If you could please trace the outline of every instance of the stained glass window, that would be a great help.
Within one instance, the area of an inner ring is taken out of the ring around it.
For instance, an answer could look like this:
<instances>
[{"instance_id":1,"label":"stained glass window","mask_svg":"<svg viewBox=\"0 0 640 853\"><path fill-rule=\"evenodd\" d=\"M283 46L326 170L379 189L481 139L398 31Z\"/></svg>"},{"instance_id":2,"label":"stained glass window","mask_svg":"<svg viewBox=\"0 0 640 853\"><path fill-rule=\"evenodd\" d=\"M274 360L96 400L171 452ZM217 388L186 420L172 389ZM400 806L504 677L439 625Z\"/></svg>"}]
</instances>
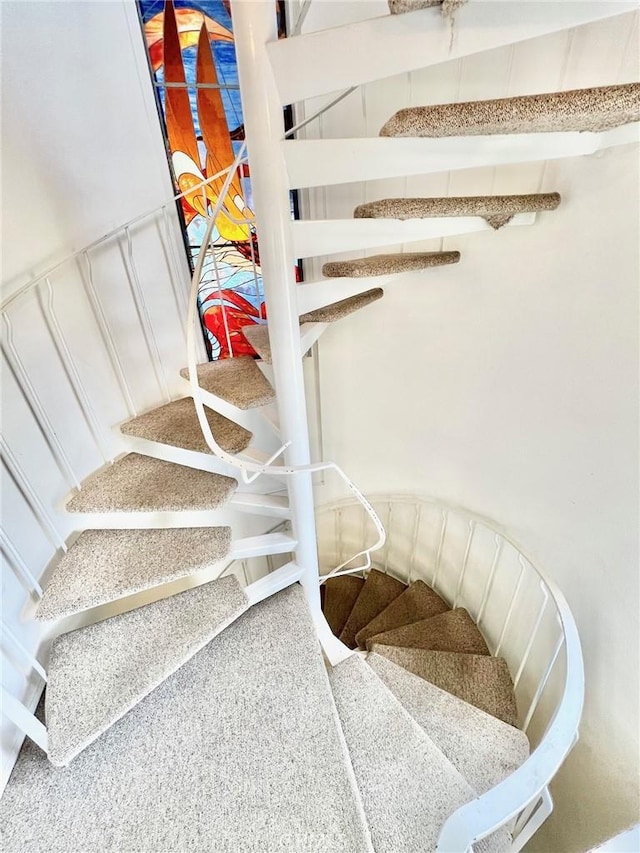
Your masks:
<instances>
[{"instance_id":1,"label":"stained glass window","mask_svg":"<svg viewBox=\"0 0 640 853\"><path fill-rule=\"evenodd\" d=\"M192 267L200 249L208 217L217 201L226 176L208 183L205 188L191 189L232 165L244 138L244 126L229 0L139 0L139 8L151 68L165 127L171 165L177 193L187 192L180 204L185 230L185 240ZM214 250L206 256L199 293L199 309L210 359L254 353L240 331L245 324L264 322L265 312L258 242L253 226L238 222L253 217L249 169L245 164L234 176L223 210L217 216L213 234Z\"/></svg>"}]
</instances>

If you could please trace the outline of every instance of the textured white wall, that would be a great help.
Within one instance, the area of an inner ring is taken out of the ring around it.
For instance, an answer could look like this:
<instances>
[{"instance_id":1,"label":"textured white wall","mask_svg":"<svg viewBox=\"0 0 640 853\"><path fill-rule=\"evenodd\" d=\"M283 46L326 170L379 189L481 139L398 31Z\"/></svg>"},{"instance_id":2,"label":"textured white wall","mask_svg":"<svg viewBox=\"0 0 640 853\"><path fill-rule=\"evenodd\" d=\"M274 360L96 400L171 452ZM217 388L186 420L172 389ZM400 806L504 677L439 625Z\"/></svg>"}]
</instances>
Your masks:
<instances>
[{"instance_id":1,"label":"textured white wall","mask_svg":"<svg viewBox=\"0 0 640 853\"><path fill-rule=\"evenodd\" d=\"M373 306L331 328L319 343L325 459L335 459L366 492L422 492L465 505L502 523L564 590L578 622L584 648L587 685L582 738L552 787L557 810L528 849L556 853L586 850L638 819L639 751L638 425L638 283L640 278L638 149L630 145L595 157L537 165L474 170L424 178L351 185L311 192L312 211L318 216L349 216L355 203L396 195L446 195L509 192L561 191L563 202L558 212L540 215L536 226L447 239L443 248L462 250L460 265L400 277ZM309 130L309 136L372 136L397 108L413 104L513 95L639 79L637 13L369 85L348 98ZM308 27L338 23L340 3L312 4ZM317 491L322 502L337 496L330 482ZM434 241L404 250L441 249ZM350 17L357 15L357 4L347 4ZM321 259L309 269L318 278Z\"/></svg>"}]
</instances>

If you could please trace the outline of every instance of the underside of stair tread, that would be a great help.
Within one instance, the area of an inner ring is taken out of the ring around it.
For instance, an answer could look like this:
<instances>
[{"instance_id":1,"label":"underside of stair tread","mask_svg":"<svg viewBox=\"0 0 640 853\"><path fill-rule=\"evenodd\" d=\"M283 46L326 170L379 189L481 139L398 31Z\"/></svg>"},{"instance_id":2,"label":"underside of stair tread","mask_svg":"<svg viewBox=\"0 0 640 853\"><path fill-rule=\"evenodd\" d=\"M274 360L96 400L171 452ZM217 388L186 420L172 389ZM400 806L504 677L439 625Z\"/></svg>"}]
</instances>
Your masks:
<instances>
[{"instance_id":1,"label":"underside of stair tread","mask_svg":"<svg viewBox=\"0 0 640 853\"><path fill-rule=\"evenodd\" d=\"M436 6L441 6L443 16L450 17L456 10L467 2L467 0L388 0L389 9L391 14L402 14L418 10Z\"/></svg>"},{"instance_id":2,"label":"underside of stair tread","mask_svg":"<svg viewBox=\"0 0 640 853\"><path fill-rule=\"evenodd\" d=\"M237 481L231 477L199 470L135 453L131 453L102 469L90 478L66 505L67 511L74 513L115 513L199 510L215 510L224 505L233 495L237 488Z\"/></svg>"},{"instance_id":3,"label":"underside of stair tread","mask_svg":"<svg viewBox=\"0 0 640 853\"><path fill-rule=\"evenodd\" d=\"M529 755L529 741L523 732L409 672L386 658L370 653L366 660L378 676L408 712L477 792L482 794L501 782L524 762Z\"/></svg>"},{"instance_id":4,"label":"underside of stair tread","mask_svg":"<svg viewBox=\"0 0 640 853\"><path fill-rule=\"evenodd\" d=\"M120 429L123 434L188 450L205 453L211 452L205 440L200 427L192 398L184 397L152 410L121 425ZM222 449L229 453L239 453L247 448L252 438L252 434L236 423L205 407L205 413L215 439Z\"/></svg>"},{"instance_id":5,"label":"underside of stair tread","mask_svg":"<svg viewBox=\"0 0 640 853\"><path fill-rule=\"evenodd\" d=\"M248 601L235 576L230 576L58 637L53 642L48 672L46 696L46 714L49 758L54 765L64 766L134 707L247 609Z\"/></svg>"},{"instance_id":6,"label":"underside of stair tread","mask_svg":"<svg viewBox=\"0 0 640 853\"><path fill-rule=\"evenodd\" d=\"M269 337L268 324L250 324L242 328L242 333L251 346L265 363L272 364L272 359L271 346ZM303 330L301 327L301 334Z\"/></svg>"},{"instance_id":7,"label":"underside of stair tread","mask_svg":"<svg viewBox=\"0 0 640 853\"><path fill-rule=\"evenodd\" d=\"M383 610L407 588L405 584L391 576L373 568L369 573L354 605L340 634L341 641L351 648L356 647L356 634Z\"/></svg>"},{"instance_id":8,"label":"underside of stair tread","mask_svg":"<svg viewBox=\"0 0 640 853\"><path fill-rule=\"evenodd\" d=\"M376 218L404 220L435 217L458 217L481 216L496 230L509 222L517 213L555 210L559 206L561 198L559 193L539 193L524 195L505 195L461 197L415 198L392 198L379 200L360 205L354 209L354 218Z\"/></svg>"},{"instance_id":9,"label":"underside of stair tread","mask_svg":"<svg viewBox=\"0 0 640 853\"><path fill-rule=\"evenodd\" d=\"M380 288L375 288L367 291L314 310L305 314L300 317L300 323L322 322L323 323L334 322L341 319L381 298L385 292Z\"/></svg>"},{"instance_id":10,"label":"underside of stair tread","mask_svg":"<svg viewBox=\"0 0 640 853\"><path fill-rule=\"evenodd\" d=\"M395 646L470 654L489 655L489 650L481 633L467 612L464 608L456 608L421 621L369 637L366 641L366 647L370 650L373 644Z\"/></svg>"},{"instance_id":11,"label":"underside of stair tread","mask_svg":"<svg viewBox=\"0 0 640 853\"><path fill-rule=\"evenodd\" d=\"M358 853L370 850L364 817L338 723L322 657L302 591L296 585L251 608L158 687L66 768L54 768L36 745L26 740L0 804L4 853L91 851L240 851Z\"/></svg>"},{"instance_id":12,"label":"underside of stair tread","mask_svg":"<svg viewBox=\"0 0 640 853\"><path fill-rule=\"evenodd\" d=\"M364 649L368 638L406 625L427 619L449 610L449 606L426 584L419 579L413 583L394 600L388 606L357 633L355 638L359 647Z\"/></svg>"},{"instance_id":13,"label":"underside of stair tread","mask_svg":"<svg viewBox=\"0 0 640 853\"><path fill-rule=\"evenodd\" d=\"M475 797L475 792L433 742L402 707L364 660L355 654L332 669L329 676L340 719L356 776L376 853L397 853L401 851L435 851L440 830L446 818L458 808ZM506 833L500 833L497 839L489 839L475 846L476 851L495 851L507 848Z\"/></svg>"},{"instance_id":14,"label":"underside of stair tread","mask_svg":"<svg viewBox=\"0 0 640 853\"><path fill-rule=\"evenodd\" d=\"M465 654L388 646L373 644L371 651L390 660L405 669L474 706L514 727L518 727L518 716L512 681L506 662L502 659L485 655Z\"/></svg>"},{"instance_id":15,"label":"underside of stair tread","mask_svg":"<svg viewBox=\"0 0 640 853\"><path fill-rule=\"evenodd\" d=\"M41 600L36 615L39 620L53 620L92 608L194 573L225 559L231 547L231 528L227 527L197 528L110 530L89 530L82 532L55 568Z\"/></svg>"},{"instance_id":16,"label":"underside of stair tread","mask_svg":"<svg viewBox=\"0 0 640 853\"><path fill-rule=\"evenodd\" d=\"M523 96L491 100L444 104L402 109L389 119L379 132L381 136L439 137L502 134L584 131L597 132L640 120L640 82L620 85Z\"/></svg>"},{"instance_id":17,"label":"underside of stair tread","mask_svg":"<svg viewBox=\"0 0 640 853\"><path fill-rule=\"evenodd\" d=\"M197 365L198 384L206 391L243 410L259 407L272 402L275 398L275 391L251 356L240 356ZM180 371L182 378L189 379L188 368L184 368Z\"/></svg>"},{"instance_id":18,"label":"underside of stair tread","mask_svg":"<svg viewBox=\"0 0 640 853\"><path fill-rule=\"evenodd\" d=\"M370 277L415 271L433 267L456 263L460 260L460 253L456 251L445 252L383 254L371 256L365 258L324 263L321 273L326 277Z\"/></svg>"},{"instance_id":19,"label":"underside of stair tread","mask_svg":"<svg viewBox=\"0 0 640 853\"><path fill-rule=\"evenodd\" d=\"M352 610L365 582L363 578L352 575L345 575L337 577L330 578L320 587L324 592L323 612L334 635L339 636Z\"/></svg>"}]
</instances>

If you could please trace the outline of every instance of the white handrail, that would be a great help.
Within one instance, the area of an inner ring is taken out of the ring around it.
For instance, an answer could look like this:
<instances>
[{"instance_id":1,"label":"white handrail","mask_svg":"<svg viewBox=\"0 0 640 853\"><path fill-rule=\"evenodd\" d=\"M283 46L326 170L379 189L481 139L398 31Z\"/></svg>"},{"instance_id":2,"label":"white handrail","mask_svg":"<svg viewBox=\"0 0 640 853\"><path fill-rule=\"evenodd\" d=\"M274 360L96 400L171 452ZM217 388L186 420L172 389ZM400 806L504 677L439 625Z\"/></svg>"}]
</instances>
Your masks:
<instances>
[{"instance_id":1,"label":"white handrail","mask_svg":"<svg viewBox=\"0 0 640 853\"><path fill-rule=\"evenodd\" d=\"M261 474L293 475L333 470L343 480L370 517L379 536L374 545L359 552L333 570L337 572L358 558L365 557L365 564L349 571L368 569L371 565L370 553L384 546L386 539L385 530L376 512L361 492L336 463L330 462L315 463L299 466L273 465L274 461L287 449L290 443L284 443L266 463L255 463L226 452L215 440L205 412L203 389L199 386L197 372L196 327L198 323L197 298L205 257L208 251L216 218L222 209L234 175L239 166L245 159L246 143L243 143L232 165L225 170L226 178L207 224L196 262L190 290L187 323L187 365L189 381L197 415L204 438L210 450L225 462L239 469L244 482L249 483Z\"/></svg>"},{"instance_id":2,"label":"white handrail","mask_svg":"<svg viewBox=\"0 0 640 853\"><path fill-rule=\"evenodd\" d=\"M537 576L542 594L540 600L546 610L548 605L553 605L560 632L546 664L542 663L533 696L527 700L528 709L522 708L524 716L523 730L527 731L560 654L564 648L566 669L559 698L550 720L537 746L523 764L503 781L485 793L453 812L443 824L436 849L441 853L469 853L473 845L520 814L519 827L524 827L533 812L526 816L527 807L545 797L545 791L576 742L584 701L584 667L578 631L568 603L559 588L527 555L520 545L492 522L483 516L457 506L444 504L429 495L377 494L369 496L373 505L414 504L416 519L423 516L423 510L430 506L435 520L436 512L444 517L439 540L431 534L430 546L434 554L430 561L439 562L442 549L444 522L451 514L494 535L496 542L495 556L487 553L484 589L475 589L480 609L475 621L480 625L487 600L491 595L499 555L508 545L518 557L514 567L519 576L519 567L525 566ZM517 682L532 652L532 638L537 637L542 623L540 606L531 610L533 621L530 629L531 637L514 664ZM351 506L352 502L342 501L318 509L318 517L335 516ZM414 524L414 535L401 540L412 542L412 551L408 558L401 544L399 552L407 566L412 566L418 540ZM458 589L468 556L465 552L456 578L450 578L451 604ZM510 593L509 613L518 594L517 584ZM526 839L514 836L514 850L519 850ZM389 526L389 542L393 542L393 528Z\"/></svg>"},{"instance_id":3,"label":"white handrail","mask_svg":"<svg viewBox=\"0 0 640 853\"><path fill-rule=\"evenodd\" d=\"M545 577L545 583L551 592L559 612L564 634L566 654L571 664L567 666L566 680L562 698L540 744L526 761L506 779L481 796L460 808L447 819L442 827L437 847L438 853L460 853L469 849L472 844L485 837L519 813L524 805L538 798L558 771L575 743L584 704L584 672L580 642L574 619L565 598L555 585Z\"/></svg>"}]
</instances>

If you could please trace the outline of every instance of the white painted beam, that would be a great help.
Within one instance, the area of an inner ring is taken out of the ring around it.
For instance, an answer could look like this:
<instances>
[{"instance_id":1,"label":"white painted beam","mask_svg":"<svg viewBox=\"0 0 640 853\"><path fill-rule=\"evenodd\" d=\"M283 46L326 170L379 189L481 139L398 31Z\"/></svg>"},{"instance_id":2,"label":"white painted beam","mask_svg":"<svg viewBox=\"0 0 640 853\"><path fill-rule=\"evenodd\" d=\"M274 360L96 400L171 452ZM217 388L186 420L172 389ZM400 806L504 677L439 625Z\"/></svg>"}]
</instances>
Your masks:
<instances>
[{"instance_id":1,"label":"white painted beam","mask_svg":"<svg viewBox=\"0 0 640 853\"><path fill-rule=\"evenodd\" d=\"M229 554L226 560L235 560L248 559L256 557L281 554L294 552L297 544L296 539L284 533L269 533L261 535L234 540Z\"/></svg>"},{"instance_id":2,"label":"white painted beam","mask_svg":"<svg viewBox=\"0 0 640 853\"><path fill-rule=\"evenodd\" d=\"M389 15L322 31L273 41L268 46L268 54L274 71L281 103L287 104L394 75L574 27L636 10L637 3L608 1L592 2L545 0L472 0L457 11L453 30L438 8L430 8L402 15Z\"/></svg>"},{"instance_id":3,"label":"white painted beam","mask_svg":"<svg viewBox=\"0 0 640 853\"><path fill-rule=\"evenodd\" d=\"M402 274L380 276L352 278L348 277L328 278L304 283L299 285L297 290L298 308L299 315L303 314L372 289L382 287L402 279ZM448 267L438 267L425 271L425 278L446 269Z\"/></svg>"},{"instance_id":4,"label":"white painted beam","mask_svg":"<svg viewBox=\"0 0 640 853\"><path fill-rule=\"evenodd\" d=\"M338 220L300 220L292 223L294 249L296 258L320 256L397 244L407 243L474 232L494 230L484 218L478 216L434 217L403 220L376 218L362 218ZM515 214L509 226L534 225L536 215L533 211Z\"/></svg>"},{"instance_id":5,"label":"white painted beam","mask_svg":"<svg viewBox=\"0 0 640 853\"><path fill-rule=\"evenodd\" d=\"M328 323L305 323L300 326L301 336L301 351L304 356L307 353L320 337L329 325Z\"/></svg>"},{"instance_id":6,"label":"white painted beam","mask_svg":"<svg viewBox=\"0 0 640 853\"><path fill-rule=\"evenodd\" d=\"M435 173L479 167L548 160L590 155L607 148L640 141L640 123L635 123L600 132L567 132L431 138L389 138L385 137L286 141L281 143L288 171L290 189Z\"/></svg>"},{"instance_id":7,"label":"white painted beam","mask_svg":"<svg viewBox=\"0 0 640 853\"><path fill-rule=\"evenodd\" d=\"M297 582L303 577L305 573L304 569L300 568L295 562L291 562L277 570L268 574L257 581L244 588L244 592L248 599L249 605L252 606Z\"/></svg>"}]
</instances>

